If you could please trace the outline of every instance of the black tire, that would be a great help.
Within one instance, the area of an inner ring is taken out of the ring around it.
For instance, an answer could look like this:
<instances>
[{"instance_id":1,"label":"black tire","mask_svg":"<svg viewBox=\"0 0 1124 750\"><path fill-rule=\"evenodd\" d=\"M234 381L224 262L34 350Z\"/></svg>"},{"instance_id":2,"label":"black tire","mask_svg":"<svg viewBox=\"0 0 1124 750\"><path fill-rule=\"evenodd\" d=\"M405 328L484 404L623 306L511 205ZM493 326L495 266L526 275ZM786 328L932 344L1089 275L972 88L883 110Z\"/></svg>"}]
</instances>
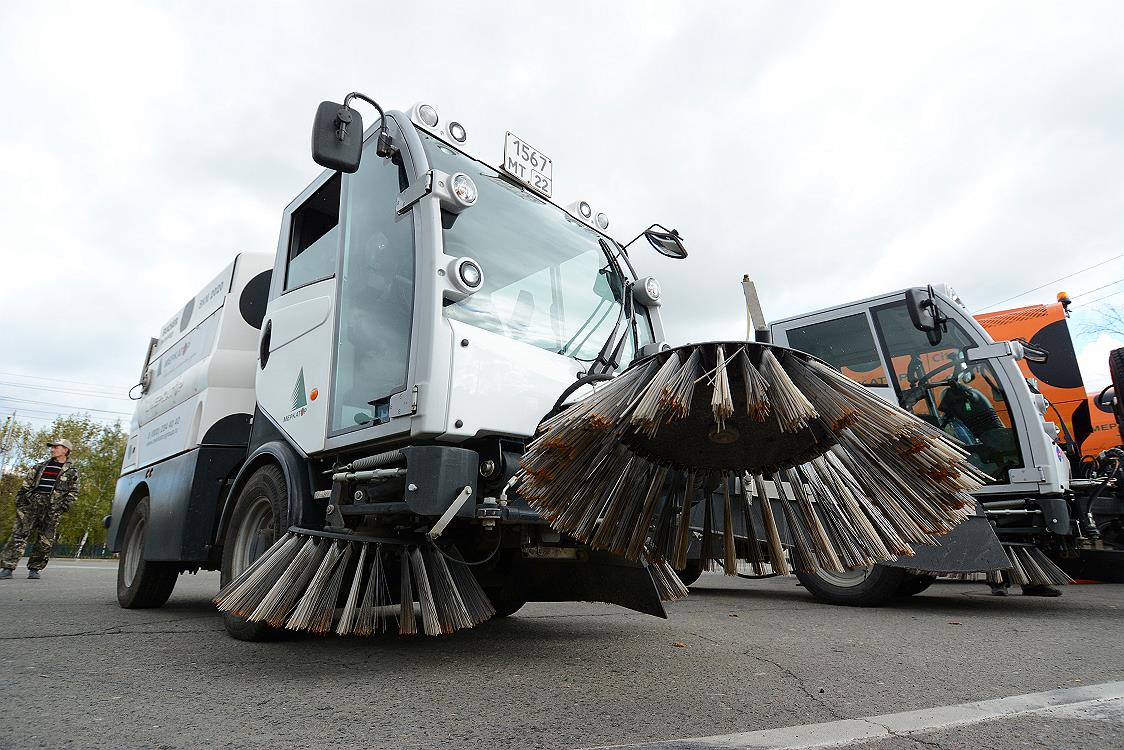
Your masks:
<instances>
[{"instance_id":1,"label":"black tire","mask_svg":"<svg viewBox=\"0 0 1124 750\"><path fill-rule=\"evenodd\" d=\"M835 605L868 607L881 606L897 596L903 582L909 574L903 569L881 565L877 565L870 569L858 572L853 576L841 576L821 571L813 574L797 573L798 580L815 598L823 602ZM846 585L842 582L851 579Z\"/></svg>"},{"instance_id":2,"label":"black tire","mask_svg":"<svg viewBox=\"0 0 1124 750\"><path fill-rule=\"evenodd\" d=\"M900 584L896 594L897 597L902 598L912 596L921 593L930 587L936 581L936 576L912 574L907 573L907 577Z\"/></svg>"},{"instance_id":3,"label":"black tire","mask_svg":"<svg viewBox=\"0 0 1124 750\"><path fill-rule=\"evenodd\" d=\"M144 497L135 506L127 521L117 574L117 599L122 608L157 608L163 606L170 596L178 579L179 563L149 561L144 559L144 546L147 535L148 524L151 514L149 497Z\"/></svg>"},{"instance_id":4,"label":"black tire","mask_svg":"<svg viewBox=\"0 0 1124 750\"><path fill-rule=\"evenodd\" d=\"M256 470L242 488L228 524L224 541L220 580L220 584L223 588L276 541L288 529L288 494L284 474L278 466L270 464ZM250 621L224 612L224 625L229 635L238 640L251 641L269 640L278 636L278 631L264 623ZM258 541L248 550L246 545L249 536L255 536Z\"/></svg>"},{"instance_id":5,"label":"black tire","mask_svg":"<svg viewBox=\"0 0 1124 750\"><path fill-rule=\"evenodd\" d=\"M684 585L688 587L694 584L701 576L703 572L701 560L688 560L686 566L683 570L676 570L676 574Z\"/></svg>"},{"instance_id":6,"label":"black tire","mask_svg":"<svg viewBox=\"0 0 1124 750\"><path fill-rule=\"evenodd\" d=\"M506 596L496 589L486 589L485 591L489 598L496 612L493 618L505 618L512 615L522 608L526 603L526 601L512 598Z\"/></svg>"}]
</instances>

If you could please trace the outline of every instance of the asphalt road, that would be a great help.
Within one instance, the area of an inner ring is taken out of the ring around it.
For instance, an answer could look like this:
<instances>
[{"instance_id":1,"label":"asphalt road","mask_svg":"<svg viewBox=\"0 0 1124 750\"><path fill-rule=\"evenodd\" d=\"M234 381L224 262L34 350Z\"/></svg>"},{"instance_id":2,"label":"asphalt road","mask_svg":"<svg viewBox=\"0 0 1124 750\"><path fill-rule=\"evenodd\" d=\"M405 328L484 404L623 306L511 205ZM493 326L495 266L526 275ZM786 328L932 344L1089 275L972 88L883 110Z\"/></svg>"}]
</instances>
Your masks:
<instances>
[{"instance_id":1,"label":"asphalt road","mask_svg":"<svg viewBox=\"0 0 1124 750\"><path fill-rule=\"evenodd\" d=\"M669 621L595 604L531 604L512 617L449 637L298 637L261 645L229 639L208 600L217 588L217 574L183 575L169 604L160 610L121 610L115 602L115 564L56 560L38 581L27 581L22 566L12 581L0 581L0 698L0 747L204 747L541 748L564 749L697 738L850 719L1124 680L1124 585L1070 586L1061 599L992 598L982 584L942 583L894 607L875 610L832 607L815 603L791 578L752 582L705 574L686 601L670 605ZM1124 747L1124 712L1118 699L866 742L855 747Z\"/></svg>"}]
</instances>

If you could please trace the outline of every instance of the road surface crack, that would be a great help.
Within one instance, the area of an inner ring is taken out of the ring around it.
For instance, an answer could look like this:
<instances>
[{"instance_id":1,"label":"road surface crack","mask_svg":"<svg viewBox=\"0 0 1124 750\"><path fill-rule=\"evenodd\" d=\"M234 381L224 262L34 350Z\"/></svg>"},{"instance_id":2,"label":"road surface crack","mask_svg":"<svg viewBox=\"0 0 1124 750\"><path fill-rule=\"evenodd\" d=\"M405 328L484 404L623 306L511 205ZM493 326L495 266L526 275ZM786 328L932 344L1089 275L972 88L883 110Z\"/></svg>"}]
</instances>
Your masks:
<instances>
[{"instance_id":1,"label":"road surface crack","mask_svg":"<svg viewBox=\"0 0 1124 750\"><path fill-rule=\"evenodd\" d=\"M792 679L807 698L827 711L834 719L843 720L848 719L817 693L813 692L807 685L804 679L793 671L777 662L751 652L745 652L746 656L774 667Z\"/></svg>"}]
</instances>

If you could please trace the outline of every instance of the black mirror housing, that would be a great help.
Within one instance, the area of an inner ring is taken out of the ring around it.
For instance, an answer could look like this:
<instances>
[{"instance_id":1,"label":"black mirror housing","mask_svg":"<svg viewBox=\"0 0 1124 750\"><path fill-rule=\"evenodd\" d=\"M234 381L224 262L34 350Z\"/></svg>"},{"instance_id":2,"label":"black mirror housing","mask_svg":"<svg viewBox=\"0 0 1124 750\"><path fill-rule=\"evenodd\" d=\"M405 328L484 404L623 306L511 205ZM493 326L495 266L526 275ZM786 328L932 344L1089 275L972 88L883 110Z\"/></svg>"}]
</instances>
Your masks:
<instances>
[{"instance_id":1,"label":"black mirror housing","mask_svg":"<svg viewBox=\"0 0 1124 750\"><path fill-rule=\"evenodd\" d=\"M931 346L938 346L942 340L946 317L940 312L931 287L926 290L915 288L907 290L905 298L907 309L912 323L916 330L924 332Z\"/></svg>"},{"instance_id":2,"label":"black mirror housing","mask_svg":"<svg viewBox=\"0 0 1124 750\"><path fill-rule=\"evenodd\" d=\"M359 112L341 104L325 100L319 105L314 122L311 143L313 160L320 166L346 173L353 173L358 170L362 154L363 136L363 122Z\"/></svg>"}]
</instances>

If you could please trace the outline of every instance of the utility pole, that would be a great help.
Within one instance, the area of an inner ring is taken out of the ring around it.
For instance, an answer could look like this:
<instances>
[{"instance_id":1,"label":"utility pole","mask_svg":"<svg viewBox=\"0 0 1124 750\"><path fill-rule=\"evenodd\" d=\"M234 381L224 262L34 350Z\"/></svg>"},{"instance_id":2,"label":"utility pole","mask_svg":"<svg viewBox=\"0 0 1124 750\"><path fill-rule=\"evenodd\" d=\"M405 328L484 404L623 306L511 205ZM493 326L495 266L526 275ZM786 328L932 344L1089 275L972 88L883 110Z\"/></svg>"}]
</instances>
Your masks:
<instances>
[{"instance_id":1,"label":"utility pole","mask_svg":"<svg viewBox=\"0 0 1124 750\"><path fill-rule=\"evenodd\" d=\"M13 410L12 414L6 418L3 428L0 432L0 477L4 474L13 448L16 418L17 411Z\"/></svg>"}]
</instances>

